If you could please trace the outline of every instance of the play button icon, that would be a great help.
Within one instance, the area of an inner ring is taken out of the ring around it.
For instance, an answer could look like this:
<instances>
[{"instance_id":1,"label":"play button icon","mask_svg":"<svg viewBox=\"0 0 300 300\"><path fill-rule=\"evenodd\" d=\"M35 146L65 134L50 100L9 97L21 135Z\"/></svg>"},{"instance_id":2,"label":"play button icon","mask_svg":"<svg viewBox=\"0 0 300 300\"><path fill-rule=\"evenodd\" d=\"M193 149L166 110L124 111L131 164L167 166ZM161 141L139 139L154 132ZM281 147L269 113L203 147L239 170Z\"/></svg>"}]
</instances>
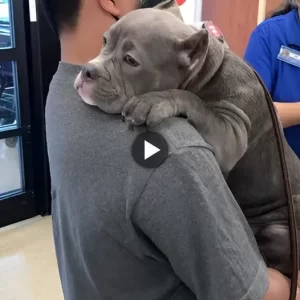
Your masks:
<instances>
[{"instance_id":1,"label":"play button icon","mask_svg":"<svg viewBox=\"0 0 300 300\"><path fill-rule=\"evenodd\" d=\"M144 143L144 160L146 160L155 154L161 151L160 149L151 144L145 140Z\"/></svg>"},{"instance_id":2,"label":"play button icon","mask_svg":"<svg viewBox=\"0 0 300 300\"><path fill-rule=\"evenodd\" d=\"M146 132L139 135L135 140L132 145L132 155L137 164L145 168L156 168L163 163L163 161L167 158L168 154L168 145L166 141L160 134L152 132Z\"/></svg>"}]
</instances>

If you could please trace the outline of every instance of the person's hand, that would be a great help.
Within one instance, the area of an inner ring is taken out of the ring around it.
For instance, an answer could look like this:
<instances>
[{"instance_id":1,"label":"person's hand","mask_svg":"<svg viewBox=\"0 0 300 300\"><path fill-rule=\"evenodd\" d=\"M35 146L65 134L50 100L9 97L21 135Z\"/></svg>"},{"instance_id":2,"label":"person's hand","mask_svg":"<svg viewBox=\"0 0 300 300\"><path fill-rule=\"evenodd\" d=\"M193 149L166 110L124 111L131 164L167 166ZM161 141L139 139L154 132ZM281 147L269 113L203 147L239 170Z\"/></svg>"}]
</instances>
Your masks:
<instances>
[{"instance_id":1,"label":"person's hand","mask_svg":"<svg viewBox=\"0 0 300 300\"><path fill-rule=\"evenodd\" d=\"M290 280L282 274L274 269L268 268L269 282L269 288L266 295L265 294L264 300L289 300L290 292ZM300 278L298 281L298 290L296 300L300 300Z\"/></svg>"},{"instance_id":2,"label":"person's hand","mask_svg":"<svg viewBox=\"0 0 300 300\"><path fill-rule=\"evenodd\" d=\"M298 273L298 282L297 287L298 285L296 300L300 300L300 270Z\"/></svg>"}]
</instances>

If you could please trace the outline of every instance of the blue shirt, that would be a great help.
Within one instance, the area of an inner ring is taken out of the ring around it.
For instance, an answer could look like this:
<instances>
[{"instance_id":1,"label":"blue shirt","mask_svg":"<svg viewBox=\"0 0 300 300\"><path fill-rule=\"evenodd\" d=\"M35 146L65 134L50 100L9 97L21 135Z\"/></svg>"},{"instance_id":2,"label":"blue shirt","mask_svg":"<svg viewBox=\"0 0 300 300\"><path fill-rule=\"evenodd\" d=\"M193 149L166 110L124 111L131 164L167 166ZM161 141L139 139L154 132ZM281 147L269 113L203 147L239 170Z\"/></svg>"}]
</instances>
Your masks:
<instances>
[{"instance_id":1,"label":"blue shirt","mask_svg":"<svg viewBox=\"0 0 300 300\"><path fill-rule=\"evenodd\" d=\"M269 19L260 24L252 33L245 55L245 60L258 72L270 93L274 101L279 102L300 102L300 68L278 59L277 57L282 46L286 46L295 50L300 51L300 22L297 9L294 9L289 13ZM283 130L284 131L287 141L300 158L300 124Z\"/></svg>"}]
</instances>

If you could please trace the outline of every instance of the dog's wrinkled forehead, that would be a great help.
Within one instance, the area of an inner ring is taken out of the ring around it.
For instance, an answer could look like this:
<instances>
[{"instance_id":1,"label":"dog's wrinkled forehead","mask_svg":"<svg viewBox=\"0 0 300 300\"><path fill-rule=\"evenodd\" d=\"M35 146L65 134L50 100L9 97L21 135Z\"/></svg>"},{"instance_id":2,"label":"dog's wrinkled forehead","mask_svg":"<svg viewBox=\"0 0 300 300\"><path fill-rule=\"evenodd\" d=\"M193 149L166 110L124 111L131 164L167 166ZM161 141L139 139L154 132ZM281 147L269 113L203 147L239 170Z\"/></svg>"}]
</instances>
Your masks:
<instances>
[{"instance_id":1,"label":"dog's wrinkled forehead","mask_svg":"<svg viewBox=\"0 0 300 300\"><path fill-rule=\"evenodd\" d=\"M182 22L182 21L172 14L168 12L150 8L148 9L141 9L131 12L122 18L109 30L109 33L112 38L122 39L122 38L130 36L137 39L141 42L143 41L151 43L151 39L156 39L173 40L183 38L191 34L191 28Z\"/></svg>"}]
</instances>

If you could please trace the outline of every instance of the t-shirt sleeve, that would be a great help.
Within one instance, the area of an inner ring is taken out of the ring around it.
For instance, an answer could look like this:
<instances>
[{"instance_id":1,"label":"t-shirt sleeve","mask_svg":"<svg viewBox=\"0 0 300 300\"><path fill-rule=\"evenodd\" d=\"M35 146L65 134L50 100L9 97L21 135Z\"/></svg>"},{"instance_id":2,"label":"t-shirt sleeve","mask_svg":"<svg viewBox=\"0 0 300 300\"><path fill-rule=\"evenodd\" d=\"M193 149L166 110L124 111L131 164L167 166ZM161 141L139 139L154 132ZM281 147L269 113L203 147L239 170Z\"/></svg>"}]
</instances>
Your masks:
<instances>
[{"instance_id":1,"label":"t-shirt sleeve","mask_svg":"<svg viewBox=\"0 0 300 300\"><path fill-rule=\"evenodd\" d=\"M190 147L179 150L172 154L168 158L159 168L154 171L133 210L132 219L133 223L158 249L170 263L175 273L194 295L196 299L209 299L214 300L227 299L236 300L241 299L245 300L262 299L268 287L266 267L260 255L253 235L237 203L232 195L210 150L200 147Z\"/></svg>"},{"instance_id":2,"label":"t-shirt sleeve","mask_svg":"<svg viewBox=\"0 0 300 300\"><path fill-rule=\"evenodd\" d=\"M257 72L260 76L265 84L269 92L272 93L272 89L274 82L274 76L272 68L272 58L269 44L268 39L269 34L268 32L268 28L265 24L265 26L258 26L253 32L250 37L247 48L245 53L244 58Z\"/></svg>"}]
</instances>

